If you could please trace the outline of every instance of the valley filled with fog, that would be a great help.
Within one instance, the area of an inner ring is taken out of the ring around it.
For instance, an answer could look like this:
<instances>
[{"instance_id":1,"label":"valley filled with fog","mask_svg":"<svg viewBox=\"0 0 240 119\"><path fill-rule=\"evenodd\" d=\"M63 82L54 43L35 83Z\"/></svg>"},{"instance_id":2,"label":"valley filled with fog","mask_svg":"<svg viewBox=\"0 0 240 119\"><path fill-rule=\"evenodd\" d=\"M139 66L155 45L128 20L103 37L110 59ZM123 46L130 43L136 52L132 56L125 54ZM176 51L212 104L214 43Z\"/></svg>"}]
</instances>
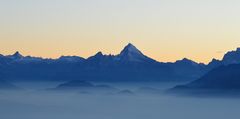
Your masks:
<instances>
[{"instance_id":1,"label":"valley filled with fog","mask_svg":"<svg viewBox=\"0 0 240 119\"><path fill-rule=\"evenodd\" d=\"M88 88L84 89L85 93L82 93L80 89L72 91L56 91L46 90L57 86L64 82L15 82L14 84L24 88L21 90L2 90L0 93L0 114L2 119L79 119L157 119L161 118L168 119L225 119L235 119L239 113L240 107L240 102L238 98L231 98L201 97L179 96L165 94L166 90L180 84L185 84L176 82L172 83L159 83L155 82L147 83L145 82L139 83L130 82L126 83L93 83L95 84L112 86L120 91L113 92L103 92L99 93L92 90L88 92Z\"/></svg>"},{"instance_id":2,"label":"valley filled with fog","mask_svg":"<svg viewBox=\"0 0 240 119\"><path fill-rule=\"evenodd\" d=\"M234 51L227 52L222 60L213 59L209 64L204 64L195 62L186 58L170 63L159 62L145 55L133 45L130 42L118 55L105 55L100 52L86 59L76 56L63 56L57 59L47 59L29 56L24 56L17 52L14 55L0 56L0 118L3 119L162 119L237 119L240 108L240 80L240 48Z\"/></svg>"}]
</instances>

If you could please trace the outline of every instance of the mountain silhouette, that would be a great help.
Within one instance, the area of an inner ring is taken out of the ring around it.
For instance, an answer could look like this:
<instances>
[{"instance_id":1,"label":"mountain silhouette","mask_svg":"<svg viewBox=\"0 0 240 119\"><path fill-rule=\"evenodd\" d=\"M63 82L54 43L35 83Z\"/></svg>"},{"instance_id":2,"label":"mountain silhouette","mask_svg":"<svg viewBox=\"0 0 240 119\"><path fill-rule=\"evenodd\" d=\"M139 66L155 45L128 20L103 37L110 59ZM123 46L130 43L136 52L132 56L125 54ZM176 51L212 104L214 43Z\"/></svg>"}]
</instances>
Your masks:
<instances>
[{"instance_id":1,"label":"mountain silhouette","mask_svg":"<svg viewBox=\"0 0 240 119\"><path fill-rule=\"evenodd\" d=\"M183 75L190 77L193 79L201 76L206 73L207 66L206 65L201 63L197 63L189 59L185 58L181 59L183 60L179 60L173 63L169 63L169 67L170 65L173 70L174 68L174 70L179 77L181 77Z\"/></svg>"},{"instance_id":2,"label":"mountain silhouette","mask_svg":"<svg viewBox=\"0 0 240 119\"><path fill-rule=\"evenodd\" d=\"M212 60L207 66L209 70L214 69L212 68L220 67L218 66L224 65L222 61L221 60L213 59Z\"/></svg>"},{"instance_id":3,"label":"mountain silhouette","mask_svg":"<svg viewBox=\"0 0 240 119\"><path fill-rule=\"evenodd\" d=\"M227 65L232 64L239 64L240 62L240 48L238 48L234 51L231 51L225 54L223 60L222 59L223 64Z\"/></svg>"},{"instance_id":4,"label":"mountain silhouette","mask_svg":"<svg viewBox=\"0 0 240 119\"><path fill-rule=\"evenodd\" d=\"M159 62L145 55L138 49L132 43L127 44L120 53L116 55L106 55L101 52L99 52L92 56L86 59L78 56L62 56L57 59L45 59L40 57L24 56L17 52L12 55L4 56L0 54L0 71L4 76L5 79L12 80L17 80L21 81L26 80L34 81L41 80L62 80L66 81L73 80L106 81L179 81L194 80L199 78L205 74L210 70L225 64L234 63L238 59L238 55L239 50L231 52L226 54L224 60L214 60L207 65L201 63L197 63L189 59L185 58L172 63L167 63ZM229 63L222 63L227 62Z\"/></svg>"},{"instance_id":5,"label":"mountain silhouette","mask_svg":"<svg viewBox=\"0 0 240 119\"><path fill-rule=\"evenodd\" d=\"M208 65L209 65L209 69L211 69L215 67L217 67L223 65L236 64L240 64L240 48L235 49L237 50L230 51L228 52L224 55L222 60L213 59Z\"/></svg>"},{"instance_id":6,"label":"mountain silhouette","mask_svg":"<svg viewBox=\"0 0 240 119\"><path fill-rule=\"evenodd\" d=\"M24 58L18 51L16 52L12 55L9 55L8 57L16 60L19 59Z\"/></svg>"},{"instance_id":7,"label":"mountain silhouette","mask_svg":"<svg viewBox=\"0 0 240 119\"><path fill-rule=\"evenodd\" d=\"M119 55L117 55L116 59L121 61L124 62L154 62L156 61L146 56L139 50L133 45L130 42L121 52Z\"/></svg>"},{"instance_id":8,"label":"mountain silhouette","mask_svg":"<svg viewBox=\"0 0 240 119\"><path fill-rule=\"evenodd\" d=\"M208 94L215 95L239 95L240 93L240 64L233 64L229 65L223 65L216 68L212 70L197 80L191 82L185 85L181 85L177 86L170 90L170 92L181 93L185 94L198 95L210 95Z\"/></svg>"}]
</instances>

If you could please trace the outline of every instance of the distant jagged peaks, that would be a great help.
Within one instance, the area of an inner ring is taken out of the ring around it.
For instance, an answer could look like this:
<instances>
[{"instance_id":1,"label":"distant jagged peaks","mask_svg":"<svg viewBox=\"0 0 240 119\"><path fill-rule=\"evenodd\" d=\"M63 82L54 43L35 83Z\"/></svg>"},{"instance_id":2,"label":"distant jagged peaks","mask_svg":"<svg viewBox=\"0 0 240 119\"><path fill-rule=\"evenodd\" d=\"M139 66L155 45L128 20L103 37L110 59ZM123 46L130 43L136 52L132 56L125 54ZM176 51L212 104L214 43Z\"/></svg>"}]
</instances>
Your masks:
<instances>
[{"instance_id":1,"label":"distant jagged peaks","mask_svg":"<svg viewBox=\"0 0 240 119\"><path fill-rule=\"evenodd\" d=\"M214 58L215 59L211 59L213 60L208 64L209 69L212 69L221 65L222 65L222 61L220 60L218 60Z\"/></svg>"},{"instance_id":2,"label":"distant jagged peaks","mask_svg":"<svg viewBox=\"0 0 240 119\"><path fill-rule=\"evenodd\" d=\"M222 60L218 60L214 58L210 63L209 61L208 67L211 69L215 67L217 67L223 65L236 64L240 64L240 48L235 49L237 50L227 52L224 56Z\"/></svg>"},{"instance_id":3,"label":"distant jagged peaks","mask_svg":"<svg viewBox=\"0 0 240 119\"><path fill-rule=\"evenodd\" d=\"M118 55L105 55L101 52L99 52L93 56L92 56L86 59L97 59L100 61L99 59L106 61L111 61L116 62L114 61L127 62L157 62L156 60L152 59L145 55L136 47L131 43L128 43L124 48ZM211 65L208 67L215 67L224 64L224 65L235 64L239 64L240 62L240 48L238 48L234 51L231 51L226 53L223 58L222 60L218 60L214 59L207 65ZM38 61L45 60L45 59L40 57L24 56L19 52L18 51L13 54L14 55L10 55L4 56L5 55L0 55L0 57L5 58L7 58L13 61L26 61L24 62L33 61ZM84 61L85 59L81 57L77 56L63 56L54 60L62 61L75 62L80 61ZM196 65L201 64L186 58L181 59L183 60L178 60L174 63L183 64L191 64Z\"/></svg>"},{"instance_id":4,"label":"distant jagged peaks","mask_svg":"<svg viewBox=\"0 0 240 119\"><path fill-rule=\"evenodd\" d=\"M121 54L115 55L105 55L101 52L99 52L93 56L89 57L88 60L92 60L105 61L122 62L151 62L156 61L146 56L132 44L130 42L128 45L124 47L124 49L119 53Z\"/></svg>"},{"instance_id":5,"label":"distant jagged peaks","mask_svg":"<svg viewBox=\"0 0 240 119\"><path fill-rule=\"evenodd\" d=\"M224 65L225 63L225 65L232 64L239 64L240 62L240 48L238 48L234 51L231 51L225 54L222 61Z\"/></svg>"},{"instance_id":6,"label":"distant jagged peaks","mask_svg":"<svg viewBox=\"0 0 240 119\"><path fill-rule=\"evenodd\" d=\"M197 79L208 71L215 67L215 64L210 68L203 64L197 63L189 59L185 58L181 60L177 61L173 63L165 63L156 61L150 58L145 55L131 43L127 44L120 53L116 55L106 55L101 52L99 52L92 56L86 59L76 56L63 56L57 59L47 59L28 56L24 57L17 51L14 55L4 56L0 59L0 63L3 67L7 67L5 72L7 77L12 79L21 77L22 79L27 80L33 78L39 79L43 77L47 79L53 79L66 80L66 79L93 80L120 81L124 80L128 81L133 80L168 80L166 79L175 80L188 80ZM36 66L42 66L39 70ZM18 57L21 59L15 58L9 58L12 57ZM22 75L15 75L20 74ZM1 67L0 70L1 73Z\"/></svg>"},{"instance_id":7,"label":"distant jagged peaks","mask_svg":"<svg viewBox=\"0 0 240 119\"><path fill-rule=\"evenodd\" d=\"M185 85L179 85L169 91L175 92L186 93L190 93L195 95L198 94L203 95L201 94L208 95L225 95L223 96L229 95L233 96L238 95L239 97L240 85L240 48L238 48L234 51L231 51L226 53L224 56L223 60L221 60L213 59L207 66L208 73L207 73L200 78Z\"/></svg>"}]
</instances>

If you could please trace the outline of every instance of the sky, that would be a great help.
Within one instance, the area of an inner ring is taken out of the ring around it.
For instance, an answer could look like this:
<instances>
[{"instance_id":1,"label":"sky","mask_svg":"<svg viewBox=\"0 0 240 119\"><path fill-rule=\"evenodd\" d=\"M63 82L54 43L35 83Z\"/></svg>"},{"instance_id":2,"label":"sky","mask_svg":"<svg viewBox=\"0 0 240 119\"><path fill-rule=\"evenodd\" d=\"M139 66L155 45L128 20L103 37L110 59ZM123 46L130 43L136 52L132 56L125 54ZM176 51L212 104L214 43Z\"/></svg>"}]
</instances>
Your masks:
<instances>
[{"instance_id":1,"label":"sky","mask_svg":"<svg viewBox=\"0 0 240 119\"><path fill-rule=\"evenodd\" d=\"M20 51L24 55L40 56L46 58L56 58L62 55L76 55L86 58L95 54L96 52L101 51L106 54L118 54L127 43L132 43L148 56L163 62L173 62L185 57L198 62L208 63L213 58L221 59L225 52L233 50L240 46L240 0L0 0L0 53L5 55L12 54L16 51Z\"/></svg>"}]
</instances>

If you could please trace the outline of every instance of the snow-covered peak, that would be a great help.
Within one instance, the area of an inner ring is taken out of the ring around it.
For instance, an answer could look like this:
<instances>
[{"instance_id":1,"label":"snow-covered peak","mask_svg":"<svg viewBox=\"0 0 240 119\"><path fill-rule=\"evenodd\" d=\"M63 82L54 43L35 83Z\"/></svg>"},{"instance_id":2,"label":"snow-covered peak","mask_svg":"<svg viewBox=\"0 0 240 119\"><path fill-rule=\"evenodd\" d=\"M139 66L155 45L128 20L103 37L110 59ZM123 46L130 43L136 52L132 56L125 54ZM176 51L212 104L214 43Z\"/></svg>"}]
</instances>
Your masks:
<instances>
[{"instance_id":1,"label":"snow-covered peak","mask_svg":"<svg viewBox=\"0 0 240 119\"><path fill-rule=\"evenodd\" d=\"M126 46L125 47L121 52L120 55L129 54L136 54L143 55L140 50L139 50L132 44L130 43Z\"/></svg>"},{"instance_id":2,"label":"snow-covered peak","mask_svg":"<svg viewBox=\"0 0 240 119\"><path fill-rule=\"evenodd\" d=\"M130 61L139 62L154 61L150 58L149 58L146 56L132 44L130 42L128 45L124 47L124 48L121 52L117 57L118 60L125 61Z\"/></svg>"}]
</instances>

